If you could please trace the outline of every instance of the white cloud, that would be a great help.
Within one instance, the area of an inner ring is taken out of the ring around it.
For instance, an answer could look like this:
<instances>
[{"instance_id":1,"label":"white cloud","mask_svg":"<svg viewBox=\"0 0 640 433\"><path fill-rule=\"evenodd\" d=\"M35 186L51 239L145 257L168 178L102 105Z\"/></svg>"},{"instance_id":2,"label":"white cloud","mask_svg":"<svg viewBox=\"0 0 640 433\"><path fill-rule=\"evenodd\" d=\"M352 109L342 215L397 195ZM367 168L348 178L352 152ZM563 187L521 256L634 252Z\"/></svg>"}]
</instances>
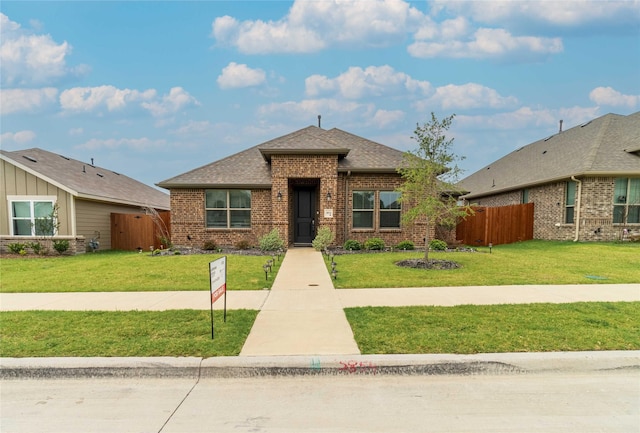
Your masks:
<instances>
[{"instance_id":1,"label":"white cloud","mask_svg":"<svg viewBox=\"0 0 640 433\"><path fill-rule=\"evenodd\" d=\"M132 106L138 106L147 110L155 117L162 117L174 114L180 110L190 105L199 105L198 101L181 87L173 87L169 93L164 95L159 100L156 89L149 89L142 91L131 89L119 89L110 85L105 85L94 87L77 87L63 91L60 96L60 105L65 113L76 113L101 112L105 110L109 112L121 111Z\"/></svg>"},{"instance_id":2,"label":"white cloud","mask_svg":"<svg viewBox=\"0 0 640 433\"><path fill-rule=\"evenodd\" d=\"M208 133L212 131L213 125L208 121L194 121L192 120L176 129L169 131L174 134L183 136L196 135L202 135Z\"/></svg>"},{"instance_id":3,"label":"white cloud","mask_svg":"<svg viewBox=\"0 0 640 433\"><path fill-rule=\"evenodd\" d=\"M561 38L551 38L528 36L515 36L503 29L480 28L469 37L464 40L452 39L439 39L434 41L426 40L418 40L406 48L410 55L420 58L447 57L456 58L499 58L508 56L525 57L533 56L537 57L563 52L563 44Z\"/></svg>"},{"instance_id":4,"label":"white cloud","mask_svg":"<svg viewBox=\"0 0 640 433\"><path fill-rule=\"evenodd\" d=\"M333 79L320 75L314 75L305 79L306 95L313 97L329 93L337 93L342 97L349 99L357 99L374 96L392 95L397 96L410 93L428 94L431 90L430 82L416 80L404 73L395 71L391 66L386 65L382 66L370 66L364 69L357 67L351 67L345 72Z\"/></svg>"},{"instance_id":5,"label":"white cloud","mask_svg":"<svg viewBox=\"0 0 640 433\"><path fill-rule=\"evenodd\" d=\"M75 147L76 149L97 150L101 149L114 150L125 148L133 149L139 151L160 148L164 147L166 144L166 140L153 140L146 137L140 138L131 138L109 139L91 139L86 142Z\"/></svg>"},{"instance_id":6,"label":"white cloud","mask_svg":"<svg viewBox=\"0 0 640 433\"><path fill-rule=\"evenodd\" d=\"M264 105L259 108L258 113L263 116L278 116L288 120L305 121L312 123L317 119L317 115L321 115L325 118L329 117L329 113L341 116L342 124L346 123L346 118L370 118L374 112L374 108L372 104L362 104L354 102L345 102L344 100L330 99L309 99L298 102L292 101L281 103L275 103Z\"/></svg>"},{"instance_id":7,"label":"white cloud","mask_svg":"<svg viewBox=\"0 0 640 433\"><path fill-rule=\"evenodd\" d=\"M266 75L264 71L260 69L254 69L250 68L245 64L239 64L232 62L223 69L221 74L217 79L217 83L221 89L241 88L262 85L266 80Z\"/></svg>"},{"instance_id":8,"label":"white cloud","mask_svg":"<svg viewBox=\"0 0 640 433\"><path fill-rule=\"evenodd\" d=\"M19 145L23 145L30 142L35 139L36 133L32 131L28 130L22 130L24 131L2 133L0 136L0 143L4 145L14 143Z\"/></svg>"},{"instance_id":9,"label":"white cloud","mask_svg":"<svg viewBox=\"0 0 640 433\"><path fill-rule=\"evenodd\" d=\"M55 42L50 35L37 35L21 27L19 23L12 21L4 14L0 13L0 61L1 83L6 86L27 86L48 84L70 74L81 74L86 72L88 68L84 65L74 68L67 67L66 59L71 52L72 48L66 41L59 43Z\"/></svg>"},{"instance_id":10,"label":"white cloud","mask_svg":"<svg viewBox=\"0 0 640 433\"><path fill-rule=\"evenodd\" d=\"M0 89L0 113L3 115L20 112L33 112L55 103L58 92L56 88L49 87L38 89Z\"/></svg>"},{"instance_id":11,"label":"white cloud","mask_svg":"<svg viewBox=\"0 0 640 433\"><path fill-rule=\"evenodd\" d=\"M625 95L610 87L597 87L590 92L589 96L590 100L599 105L616 106L623 106L631 108L636 107L640 102L640 95Z\"/></svg>"},{"instance_id":12,"label":"white cloud","mask_svg":"<svg viewBox=\"0 0 640 433\"><path fill-rule=\"evenodd\" d=\"M456 124L458 128L467 130L471 129L504 130L525 130L536 127L541 130L540 138L545 134L541 131L548 130L555 130L559 125L559 120L563 120L565 130L571 127L592 119L598 116L598 107L577 107L553 109L536 109L529 107L522 107L514 111L498 113L489 115L460 115L456 116Z\"/></svg>"},{"instance_id":13,"label":"white cloud","mask_svg":"<svg viewBox=\"0 0 640 433\"><path fill-rule=\"evenodd\" d=\"M197 100L181 87L174 87L170 89L170 93L163 96L161 101L143 102L142 106L151 112L152 115L156 117L161 117L173 114L188 106L195 105L201 105Z\"/></svg>"},{"instance_id":14,"label":"white cloud","mask_svg":"<svg viewBox=\"0 0 640 433\"><path fill-rule=\"evenodd\" d=\"M80 127L78 128L73 128L68 131L68 134L72 136L82 135L84 131L84 129Z\"/></svg>"},{"instance_id":15,"label":"white cloud","mask_svg":"<svg viewBox=\"0 0 640 433\"><path fill-rule=\"evenodd\" d=\"M427 99L419 102L415 104L416 108L422 111L427 109L432 106L436 105L446 110L457 109L488 108L498 108L513 107L518 103L517 98L510 96L505 97L500 95L496 90L474 83L468 83L463 85L449 85L438 87L435 91L434 95Z\"/></svg>"},{"instance_id":16,"label":"white cloud","mask_svg":"<svg viewBox=\"0 0 640 433\"><path fill-rule=\"evenodd\" d=\"M379 109L375 113L370 123L376 126L380 129L383 129L390 125L400 122L404 118L405 114L403 111L397 110L390 111L386 110Z\"/></svg>"},{"instance_id":17,"label":"white cloud","mask_svg":"<svg viewBox=\"0 0 640 433\"><path fill-rule=\"evenodd\" d=\"M533 0L505 1L454 1L438 0L432 4L432 10L435 15L441 11L467 16L478 22L495 25L501 25L514 27L535 24L545 24L560 27L572 27L585 26L590 24L615 26L624 23L637 25L637 21L640 17L640 1L636 0L628 1L605 1L583 0L547 1Z\"/></svg>"},{"instance_id":18,"label":"white cloud","mask_svg":"<svg viewBox=\"0 0 640 433\"><path fill-rule=\"evenodd\" d=\"M387 46L396 41L401 41L409 29L416 28L418 21L423 19L423 14L403 0L313 1L296 0L290 9L287 16L277 21L247 21L239 22L234 18L227 16L216 18L212 24L212 34L219 44L237 47L240 52L248 54L263 54L279 52L300 53L316 52L331 45L376 46Z\"/></svg>"},{"instance_id":19,"label":"white cloud","mask_svg":"<svg viewBox=\"0 0 640 433\"><path fill-rule=\"evenodd\" d=\"M105 85L96 87L77 87L63 91L60 96L60 104L62 109L67 112L89 112L106 109L110 112L124 109L128 104L141 101L149 100L155 97L157 91L150 89L142 92L137 90L125 89L119 89L110 85Z\"/></svg>"}]
</instances>

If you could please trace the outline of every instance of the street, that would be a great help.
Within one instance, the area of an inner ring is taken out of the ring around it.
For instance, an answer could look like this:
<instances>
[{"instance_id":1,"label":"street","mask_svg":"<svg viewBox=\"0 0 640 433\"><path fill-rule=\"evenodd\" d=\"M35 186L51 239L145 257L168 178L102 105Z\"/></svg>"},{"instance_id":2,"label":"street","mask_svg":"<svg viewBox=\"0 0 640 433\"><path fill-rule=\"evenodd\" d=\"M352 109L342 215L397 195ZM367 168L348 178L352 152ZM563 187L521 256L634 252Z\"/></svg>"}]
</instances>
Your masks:
<instances>
[{"instance_id":1,"label":"street","mask_svg":"<svg viewBox=\"0 0 640 433\"><path fill-rule=\"evenodd\" d=\"M340 376L260 377L237 379L202 378L198 381L193 379L88 379L4 380L1 385L1 431L5 433L146 432L180 433L213 432L458 432L638 432L640 428L640 371L628 369L616 371L459 376L455 375L421 376L344 375Z\"/></svg>"}]
</instances>

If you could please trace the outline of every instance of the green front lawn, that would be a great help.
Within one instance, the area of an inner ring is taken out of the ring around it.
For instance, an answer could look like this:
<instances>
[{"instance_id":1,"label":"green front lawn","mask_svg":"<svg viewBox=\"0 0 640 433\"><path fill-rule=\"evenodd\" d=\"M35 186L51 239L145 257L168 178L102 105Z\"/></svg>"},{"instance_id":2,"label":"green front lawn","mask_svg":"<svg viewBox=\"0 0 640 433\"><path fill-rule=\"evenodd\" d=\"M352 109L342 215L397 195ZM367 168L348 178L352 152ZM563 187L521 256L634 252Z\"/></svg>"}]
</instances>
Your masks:
<instances>
[{"instance_id":1,"label":"green front lawn","mask_svg":"<svg viewBox=\"0 0 640 433\"><path fill-rule=\"evenodd\" d=\"M345 310L362 354L382 354L475 353L618 350L640 350L640 302L589 303L436 307L383 307L351 308ZM215 311L215 339L211 340L210 315L209 311L174 310L161 312L72 312L52 311L0 312L0 357L179 356L213 357L238 355L257 315L257 311L229 310L224 324L221 312Z\"/></svg>"},{"instance_id":2,"label":"green front lawn","mask_svg":"<svg viewBox=\"0 0 640 433\"><path fill-rule=\"evenodd\" d=\"M353 330L356 341L363 354L406 354L451 353L466 354L479 353L571 351L618 350L640 350L640 302L618 302L614 303L594 302L593 303L506 305L438 307L403 307L399 308L381 307L351 308L344 310Z\"/></svg>"},{"instance_id":3,"label":"green front lawn","mask_svg":"<svg viewBox=\"0 0 640 433\"><path fill-rule=\"evenodd\" d=\"M159 256L152 256L148 253L138 253L115 251L105 251L66 257L19 257L8 255L3 256L0 265L0 292L93 292L116 291L174 291L205 290L209 289L209 262L222 256L218 254ZM258 290L270 288L281 262L276 261L271 273L266 281L263 266L270 256L227 255L227 290Z\"/></svg>"},{"instance_id":4,"label":"green front lawn","mask_svg":"<svg viewBox=\"0 0 640 433\"><path fill-rule=\"evenodd\" d=\"M211 320L209 311L189 310L171 310L159 312L133 311L127 312L104 312L32 311L0 313L0 357L116 357L183 356L209 357L218 356L234 356L239 354L254 322L258 312L253 310L231 310L227 312L227 322L223 323L223 313L214 311L214 321L215 339L211 339Z\"/></svg>"},{"instance_id":5,"label":"green front lawn","mask_svg":"<svg viewBox=\"0 0 640 433\"><path fill-rule=\"evenodd\" d=\"M512 285L547 284L640 283L640 243L584 243L541 241L528 241L493 247L489 254L489 248L479 247L477 252L429 252L429 258L451 260L463 265L460 269L446 270L424 270L397 267L395 263L403 259L423 257L423 252L397 252L362 254L347 254L334 256L338 271L337 279L333 281L336 288L373 288Z\"/></svg>"}]
</instances>

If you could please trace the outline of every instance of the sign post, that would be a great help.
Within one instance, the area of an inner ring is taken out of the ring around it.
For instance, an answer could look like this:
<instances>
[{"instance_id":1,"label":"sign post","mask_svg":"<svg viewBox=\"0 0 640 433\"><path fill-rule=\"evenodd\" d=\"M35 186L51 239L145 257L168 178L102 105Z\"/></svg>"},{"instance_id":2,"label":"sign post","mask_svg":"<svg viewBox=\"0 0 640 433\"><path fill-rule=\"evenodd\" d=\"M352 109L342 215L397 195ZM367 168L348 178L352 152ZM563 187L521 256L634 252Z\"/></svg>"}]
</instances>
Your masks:
<instances>
[{"instance_id":1,"label":"sign post","mask_svg":"<svg viewBox=\"0 0 640 433\"><path fill-rule=\"evenodd\" d=\"M226 255L209 263L210 279L211 321L211 331L212 339L214 339L214 326L213 305L218 299L224 295L224 321L226 324Z\"/></svg>"}]
</instances>

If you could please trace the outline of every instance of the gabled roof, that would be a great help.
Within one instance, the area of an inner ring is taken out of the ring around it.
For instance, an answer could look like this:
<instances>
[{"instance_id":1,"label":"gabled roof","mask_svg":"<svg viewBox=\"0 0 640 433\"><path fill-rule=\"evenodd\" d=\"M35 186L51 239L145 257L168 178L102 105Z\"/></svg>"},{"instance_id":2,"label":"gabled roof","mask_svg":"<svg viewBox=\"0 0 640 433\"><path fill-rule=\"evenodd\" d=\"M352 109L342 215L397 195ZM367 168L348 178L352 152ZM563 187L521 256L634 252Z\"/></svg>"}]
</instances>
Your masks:
<instances>
[{"instance_id":1,"label":"gabled roof","mask_svg":"<svg viewBox=\"0 0 640 433\"><path fill-rule=\"evenodd\" d=\"M461 188L470 192L465 198L474 198L545 183L568 179L572 176L607 176L640 175L640 111L627 116L608 114L583 124L535 142L518 149L467 177L460 182Z\"/></svg>"},{"instance_id":2,"label":"gabled roof","mask_svg":"<svg viewBox=\"0 0 640 433\"><path fill-rule=\"evenodd\" d=\"M273 139L230 156L163 181L156 185L169 189L178 188L234 187L239 188L270 188L272 184L270 162L271 156L279 154L329 154L338 156L338 171L394 173L403 162L403 152L338 129L325 130L315 126L310 126L281 137Z\"/></svg>"},{"instance_id":3,"label":"gabled roof","mask_svg":"<svg viewBox=\"0 0 640 433\"><path fill-rule=\"evenodd\" d=\"M119 173L37 148L16 151L0 151L0 158L29 173L79 198L136 206L146 206L158 209L168 210L170 207L169 196L165 193Z\"/></svg>"}]
</instances>

